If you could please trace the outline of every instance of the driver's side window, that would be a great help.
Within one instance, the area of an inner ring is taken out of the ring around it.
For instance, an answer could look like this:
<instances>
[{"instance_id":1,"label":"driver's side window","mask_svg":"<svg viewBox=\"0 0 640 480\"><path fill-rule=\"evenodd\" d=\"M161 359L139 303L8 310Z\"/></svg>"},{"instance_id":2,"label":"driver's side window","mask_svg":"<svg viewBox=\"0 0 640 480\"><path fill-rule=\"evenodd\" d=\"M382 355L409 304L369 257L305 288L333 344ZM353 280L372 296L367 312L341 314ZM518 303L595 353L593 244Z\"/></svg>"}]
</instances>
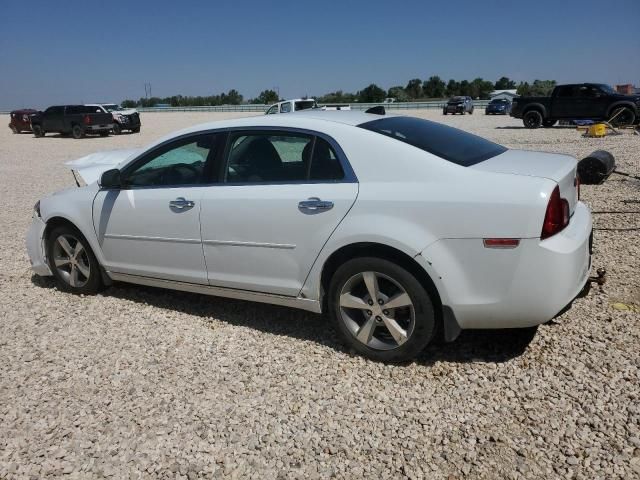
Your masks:
<instances>
[{"instance_id":1,"label":"driver's side window","mask_svg":"<svg viewBox=\"0 0 640 480\"><path fill-rule=\"evenodd\" d=\"M136 163L131 170L125 171L125 186L132 187L176 186L183 185L195 185L204 183L207 161L212 162L215 154L215 136L211 134L205 134L182 139L159 148L143 159L140 163Z\"/></svg>"}]
</instances>

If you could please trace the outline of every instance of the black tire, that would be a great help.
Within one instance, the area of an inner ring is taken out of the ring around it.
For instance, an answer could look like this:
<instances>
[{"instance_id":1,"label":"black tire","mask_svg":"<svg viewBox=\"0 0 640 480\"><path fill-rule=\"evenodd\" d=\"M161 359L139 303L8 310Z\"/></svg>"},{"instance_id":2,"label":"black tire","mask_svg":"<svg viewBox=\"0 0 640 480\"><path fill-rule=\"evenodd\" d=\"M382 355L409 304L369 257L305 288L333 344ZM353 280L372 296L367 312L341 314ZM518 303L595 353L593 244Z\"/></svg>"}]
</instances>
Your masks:
<instances>
[{"instance_id":1,"label":"black tire","mask_svg":"<svg viewBox=\"0 0 640 480\"><path fill-rule=\"evenodd\" d=\"M10 125L10 128L13 134L19 134L20 132L20 130L14 125Z\"/></svg>"},{"instance_id":2,"label":"black tire","mask_svg":"<svg viewBox=\"0 0 640 480\"><path fill-rule=\"evenodd\" d=\"M117 123L114 123L113 127L112 131L113 130L114 135L120 135L122 132L121 126Z\"/></svg>"},{"instance_id":3,"label":"black tire","mask_svg":"<svg viewBox=\"0 0 640 480\"><path fill-rule=\"evenodd\" d=\"M385 362L404 362L415 358L434 338L436 330L436 317L432 297L411 273L395 263L377 257L360 257L345 262L334 274L329 285L328 309L341 340L360 354L373 360ZM372 303L364 279L364 273L378 277L379 299L390 304L394 294L407 293L411 306L401 306L385 311L385 304ZM356 285L367 299L362 308L343 308L340 303L341 296L346 288L351 295L356 295L351 285ZM404 329L405 338L400 344L385 325L390 318ZM356 335L362 332L365 324L373 325L367 342L359 340ZM385 295L385 291L390 292L389 296Z\"/></svg>"},{"instance_id":4,"label":"black tire","mask_svg":"<svg viewBox=\"0 0 640 480\"><path fill-rule=\"evenodd\" d=\"M48 236L46 246L48 263L55 279L57 287L61 290L77 294L95 294L103 288L100 267L86 239L77 229L66 225L53 228ZM64 260L66 255L71 258L74 252L76 256L73 261L66 264L56 264L56 260ZM66 245L73 250L69 252L57 241L63 236L67 241ZM83 248L78 250L78 243ZM88 276L84 275L88 268ZM76 269L75 278L73 273Z\"/></svg>"},{"instance_id":5,"label":"black tire","mask_svg":"<svg viewBox=\"0 0 640 480\"><path fill-rule=\"evenodd\" d=\"M543 116L539 111L535 110L530 110L525 113L523 117L523 123L526 128L533 129L539 128L543 122Z\"/></svg>"},{"instance_id":6,"label":"black tire","mask_svg":"<svg viewBox=\"0 0 640 480\"><path fill-rule=\"evenodd\" d=\"M447 115L447 112L445 111L443 111L443 115Z\"/></svg>"},{"instance_id":7,"label":"black tire","mask_svg":"<svg viewBox=\"0 0 640 480\"><path fill-rule=\"evenodd\" d=\"M554 126L557 122L557 120L550 119L548 120L543 120L543 126L546 128L550 128Z\"/></svg>"},{"instance_id":8,"label":"black tire","mask_svg":"<svg viewBox=\"0 0 640 480\"><path fill-rule=\"evenodd\" d=\"M636 116L634 111L628 107L623 107L621 108L615 108L609 117L610 118L612 117L622 109L622 113L621 111L612 122L613 127L629 126L634 124L636 120Z\"/></svg>"},{"instance_id":9,"label":"black tire","mask_svg":"<svg viewBox=\"0 0 640 480\"><path fill-rule=\"evenodd\" d=\"M469 113L472 115L474 111L474 109L472 108Z\"/></svg>"},{"instance_id":10,"label":"black tire","mask_svg":"<svg viewBox=\"0 0 640 480\"><path fill-rule=\"evenodd\" d=\"M131 133L139 133L141 129L141 127L131 128Z\"/></svg>"},{"instance_id":11,"label":"black tire","mask_svg":"<svg viewBox=\"0 0 640 480\"><path fill-rule=\"evenodd\" d=\"M80 139L84 137L84 131L80 125L74 125L72 128L72 132L71 132L74 139Z\"/></svg>"},{"instance_id":12,"label":"black tire","mask_svg":"<svg viewBox=\"0 0 640 480\"><path fill-rule=\"evenodd\" d=\"M41 125L33 125L32 128L33 133L35 137L40 138L45 136L45 133Z\"/></svg>"}]
</instances>

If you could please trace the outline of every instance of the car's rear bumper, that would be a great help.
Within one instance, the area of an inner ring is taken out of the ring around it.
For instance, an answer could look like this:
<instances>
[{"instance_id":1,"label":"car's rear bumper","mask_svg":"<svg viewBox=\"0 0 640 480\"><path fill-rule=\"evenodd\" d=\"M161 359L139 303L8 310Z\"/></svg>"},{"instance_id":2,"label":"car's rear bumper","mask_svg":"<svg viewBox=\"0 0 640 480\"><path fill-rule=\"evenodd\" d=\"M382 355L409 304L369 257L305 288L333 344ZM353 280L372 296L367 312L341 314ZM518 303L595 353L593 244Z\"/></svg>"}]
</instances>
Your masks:
<instances>
[{"instance_id":1,"label":"car's rear bumper","mask_svg":"<svg viewBox=\"0 0 640 480\"><path fill-rule=\"evenodd\" d=\"M46 225L42 219L38 216L34 215L32 222L27 234L26 241L27 250L33 271L37 274L43 276L50 276L52 273L46 260L44 248L44 238L43 240Z\"/></svg>"},{"instance_id":2,"label":"car's rear bumper","mask_svg":"<svg viewBox=\"0 0 640 480\"><path fill-rule=\"evenodd\" d=\"M481 239L443 239L429 246L421 255L437 275L435 282L441 294L443 304L450 307L461 329L484 328L518 328L538 325L553 318L575 299L586 283L591 268L590 239L592 228L591 214L583 203L578 203L569 225L563 231L548 239L522 239L517 247L512 249L497 249L485 248Z\"/></svg>"}]
</instances>

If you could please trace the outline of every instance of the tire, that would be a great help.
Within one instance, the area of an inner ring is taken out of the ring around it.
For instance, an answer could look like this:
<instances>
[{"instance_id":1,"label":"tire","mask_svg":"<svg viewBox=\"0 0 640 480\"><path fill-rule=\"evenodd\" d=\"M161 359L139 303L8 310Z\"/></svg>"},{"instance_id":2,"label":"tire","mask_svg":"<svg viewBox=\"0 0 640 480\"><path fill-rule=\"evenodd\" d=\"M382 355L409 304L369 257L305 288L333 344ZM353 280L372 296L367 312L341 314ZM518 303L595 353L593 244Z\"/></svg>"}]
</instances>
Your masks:
<instances>
[{"instance_id":1,"label":"tire","mask_svg":"<svg viewBox=\"0 0 640 480\"><path fill-rule=\"evenodd\" d=\"M10 125L10 128L13 134L19 134L20 132L20 131L16 126L12 125Z\"/></svg>"},{"instance_id":2,"label":"tire","mask_svg":"<svg viewBox=\"0 0 640 480\"><path fill-rule=\"evenodd\" d=\"M474 109L472 108L469 113L472 115L474 113Z\"/></svg>"},{"instance_id":3,"label":"tire","mask_svg":"<svg viewBox=\"0 0 640 480\"><path fill-rule=\"evenodd\" d=\"M81 126L77 125L74 125L72 128L72 135L74 139L80 139L84 137L84 132Z\"/></svg>"},{"instance_id":4,"label":"tire","mask_svg":"<svg viewBox=\"0 0 640 480\"><path fill-rule=\"evenodd\" d=\"M78 294L95 294L103 288L100 267L85 237L76 229L70 226L64 225L53 229L48 236L46 246L48 262L60 290Z\"/></svg>"},{"instance_id":5,"label":"tire","mask_svg":"<svg viewBox=\"0 0 640 480\"><path fill-rule=\"evenodd\" d=\"M32 128L33 133L35 137L40 138L45 136L45 133L41 125L33 125Z\"/></svg>"},{"instance_id":6,"label":"tire","mask_svg":"<svg viewBox=\"0 0 640 480\"><path fill-rule=\"evenodd\" d=\"M131 128L131 133L139 133L141 129L141 127Z\"/></svg>"},{"instance_id":7,"label":"tire","mask_svg":"<svg viewBox=\"0 0 640 480\"><path fill-rule=\"evenodd\" d=\"M120 135L122 132L122 130L119 124L115 122L112 130L113 130L114 135Z\"/></svg>"},{"instance_id":8,"label":"tire","mask_svg":"<svg viewBox=\"0 0 640 480\"><path fill-rule=\"evenodd\" d=\"M617 117L613 120L612 124L614 127L618 127L632 125L636 122L636 117L635 112L631 108L627 107L622 107L622 112L619 113ZM615 108L609 116L609 118L613 117L621 108Z\"/></svg>"},{"instance_id":9,"label":"tire","mask_svg":"<svg viewBox=\"0 0 640 480\"><path fill-rule=\"evenodd\" d=\"M523 117L523 123L526 128L533 129L539 128L543 122L543 116L539 111L535 110L530 110L525 113Z\"/></svg>"},{"instance_id":10,"label":"tire","mask_svg":"<svg viewBox=\"0 0 640 480\"><path fill-rule=\"evenodd\" d=\"M443 115L447 115L447 112L445 111L443 111Z\"/></svg>"},{"instance_id":11,"label":"tire","mask_svg":"<svg viewBox=\"0 0 640 480\"><path fill-rule=\"evenodd\" d=\"M436 328L436 318L432 298L417 279L409 272L393 262L375 257L362 257L347 261L336 271L331 280L329 288L328 309L341 340L360 354L373 360L387 362L403 362L413 359L426 347L435 336ZM389 306L394 299L399 305L385 308L385 301ZM371 300L370 285L378 299Z\"/></svg>"},{"instance_id":12,"label":"tire","mask_svg":"<svg viewBox=\"0 0 640 480\"><path fill-rule=\"evenodd\" d=\"M554 126L557 122L557 120L554 120L550 119L548 120L543 120L543 126L546 128L550 128Z\"/></svg>"}]
</instances>

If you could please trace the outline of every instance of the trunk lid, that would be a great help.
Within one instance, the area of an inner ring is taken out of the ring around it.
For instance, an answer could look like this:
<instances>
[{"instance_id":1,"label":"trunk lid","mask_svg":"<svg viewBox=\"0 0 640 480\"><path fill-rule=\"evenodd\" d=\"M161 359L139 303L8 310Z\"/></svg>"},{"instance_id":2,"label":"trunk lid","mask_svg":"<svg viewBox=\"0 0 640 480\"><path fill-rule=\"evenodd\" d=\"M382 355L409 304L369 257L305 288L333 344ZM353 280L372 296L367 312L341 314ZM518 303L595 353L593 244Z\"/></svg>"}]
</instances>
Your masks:
<instances>
[{"instance_id":1,"label":"trunk lid","mask_svg":"<svg viewBox=\"0 0 640 480\"><path fill-rule=\"evenodd\" d=\"M550 179L558 184L560 191L560 196L568 201L570 206L570 212L573 213L578 200L577 188L575 183L577 166L577 160L569 155L511 149L501 154L469 167L490 172L536 177Z\"/></svg>"},{"instance_id":2,"label":"trunk lid","mask_svg":"<svg viewBox=\"0 0 640 480\"><path fill-rule=\"evenodd\" d=\"M71 170L75 172L88 184L94 183L99 180L101 174L106 171L118 167L129 159L143 151L137 147L136 149L125 149L97 152L86 156L76 160L65 163Z\"/></svg>"}]
</instances>

